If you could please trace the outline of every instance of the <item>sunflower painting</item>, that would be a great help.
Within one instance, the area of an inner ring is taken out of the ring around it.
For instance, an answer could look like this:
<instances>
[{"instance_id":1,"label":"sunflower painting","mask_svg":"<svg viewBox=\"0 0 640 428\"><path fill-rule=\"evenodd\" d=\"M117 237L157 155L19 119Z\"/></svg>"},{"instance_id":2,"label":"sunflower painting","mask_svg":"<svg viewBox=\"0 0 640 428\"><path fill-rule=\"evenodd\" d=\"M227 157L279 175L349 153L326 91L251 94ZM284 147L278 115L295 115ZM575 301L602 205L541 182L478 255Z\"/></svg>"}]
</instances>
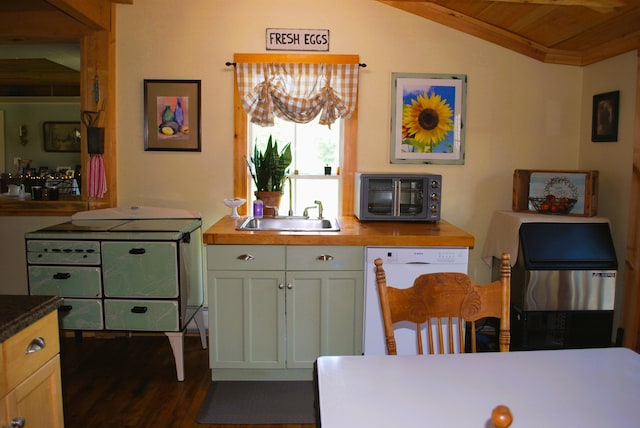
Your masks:
<instances>
[{"instance_id":1,"label":"sunflower painting","mask_svg":"<svg viewBox=\"0 0 640 428\"><path fill-rule=\"evenodd\" d=\"M464 160L462 129L466 76L398 74L393 73L394 102L392 106L392 145L391 163L446 163L463 164Z\"/></svg>"}]
</instances>

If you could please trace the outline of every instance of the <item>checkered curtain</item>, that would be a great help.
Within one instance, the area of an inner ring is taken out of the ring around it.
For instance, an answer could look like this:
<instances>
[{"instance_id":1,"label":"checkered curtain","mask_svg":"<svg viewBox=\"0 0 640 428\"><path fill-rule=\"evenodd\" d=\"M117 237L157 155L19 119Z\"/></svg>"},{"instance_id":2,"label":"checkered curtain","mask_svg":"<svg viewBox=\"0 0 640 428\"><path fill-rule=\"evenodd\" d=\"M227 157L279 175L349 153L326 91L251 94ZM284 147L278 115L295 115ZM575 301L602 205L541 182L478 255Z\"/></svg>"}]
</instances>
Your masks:
<instances>
[{"instance_id":1,"label":"checkered curtain","mask_svg":"<svg viewBox=\"0 0 640 428\"><path fill-rule=\"evenodd\" d=\"M290 64L268 63L239 63L235 65L239 93L244 110L250 115L251 122L263 126L274 126L274 116L298 123L308 123L320 114L319 124L330 125L340 118L349 118L356 108L359 64Z\"/></svg>"}]
</instances>

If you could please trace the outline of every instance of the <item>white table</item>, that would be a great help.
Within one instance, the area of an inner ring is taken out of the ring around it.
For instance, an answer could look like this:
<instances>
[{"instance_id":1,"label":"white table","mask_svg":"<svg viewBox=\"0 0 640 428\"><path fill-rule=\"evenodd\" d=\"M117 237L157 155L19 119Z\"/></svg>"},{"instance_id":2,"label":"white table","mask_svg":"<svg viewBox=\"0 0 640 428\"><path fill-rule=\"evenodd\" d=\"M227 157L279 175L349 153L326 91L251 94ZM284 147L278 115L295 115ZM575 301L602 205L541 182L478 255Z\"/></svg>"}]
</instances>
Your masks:
<instances>
[{"instance_id":1,"label":"white table","mask_svg":"<svg viewBox=\"0 0 640 428\"><path fill-rule=\"evenodd\" d=\"M420 356L322 356L317 361L318 388L322 428L385 427L446 427L485 428L490 418L492 409L499 404L508 405L514 417L512 428L596 427L635 428L640 427L640 355L626 348L603 348L597 349L559 350Z\"/></svg>"}]
</instances>

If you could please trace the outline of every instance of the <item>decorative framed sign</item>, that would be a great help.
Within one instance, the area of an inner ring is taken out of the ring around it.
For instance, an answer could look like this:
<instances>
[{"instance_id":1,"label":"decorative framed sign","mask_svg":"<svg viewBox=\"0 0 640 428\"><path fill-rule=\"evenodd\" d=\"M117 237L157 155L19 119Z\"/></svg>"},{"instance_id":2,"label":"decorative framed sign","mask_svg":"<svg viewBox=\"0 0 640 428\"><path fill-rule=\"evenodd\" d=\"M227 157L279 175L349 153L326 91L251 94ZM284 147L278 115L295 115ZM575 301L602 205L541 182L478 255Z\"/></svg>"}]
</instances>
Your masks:
<instances>
[{"instance_id":1,"label":"decorative framed sign","mask_svg":"<svg viewBox=\"0 0 640 428\"><path fill-rule=\"evenodd\" d=\"M145 151L201 151L201 127L200 123L201 113L201 80L144 80Z\"/></svg>"},{"instance_id":2,"label":"decorative framed sign","mask_svg":"<svg viewBox=\"0 0 640 428\"><path fill-rule=\"evenodd\" d=\"M81 142L81 133L80 122L43 122L43 129L44 149L48 152L80 152Z\"/></svg>"},{"instance_id":3,"label":"decorative framed sign","mask_svg":"<svg viewBox=\"0 0 640 428\"><path fill-rule=\"evenodd\" d=\"M464 131L467 76L463 75L392 73L391 138L391 163L458 164L464 164Z\"/></svg>"},{"instance_id":4,"label":"decorative framed sign","mask_svg":"<svg viewBox=\"0 0 640 428\"><path fill-rule=\"evenodd\" d=\"M619 102L620 91L614 91L612 92L604 93L593 96L592 127L592 142L616 142L618 138Z\"/></svg>"}]
</instances>

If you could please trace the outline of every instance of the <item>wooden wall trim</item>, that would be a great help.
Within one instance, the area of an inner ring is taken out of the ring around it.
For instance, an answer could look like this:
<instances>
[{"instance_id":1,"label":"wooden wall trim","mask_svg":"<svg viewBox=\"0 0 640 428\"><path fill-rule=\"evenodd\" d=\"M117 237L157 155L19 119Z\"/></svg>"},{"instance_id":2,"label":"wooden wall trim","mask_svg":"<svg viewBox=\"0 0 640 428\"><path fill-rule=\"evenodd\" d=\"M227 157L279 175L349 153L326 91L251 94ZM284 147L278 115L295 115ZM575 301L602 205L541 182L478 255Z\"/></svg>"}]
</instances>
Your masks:
<instances>
[{"instance_id":1,"label":"wooden wall trim","mask_svg":"<svg viewBox=\"0 0 640 428\"><path fill-rule=\"evenodd\" d=\"M627 237L627 248L625 266L623 322L624 332L624 346L640 352L640 231L640 49L637 50L638 59L635 115L633 161L632 179L630 193L629 219Z\"/></svg>"}]
</instances>

